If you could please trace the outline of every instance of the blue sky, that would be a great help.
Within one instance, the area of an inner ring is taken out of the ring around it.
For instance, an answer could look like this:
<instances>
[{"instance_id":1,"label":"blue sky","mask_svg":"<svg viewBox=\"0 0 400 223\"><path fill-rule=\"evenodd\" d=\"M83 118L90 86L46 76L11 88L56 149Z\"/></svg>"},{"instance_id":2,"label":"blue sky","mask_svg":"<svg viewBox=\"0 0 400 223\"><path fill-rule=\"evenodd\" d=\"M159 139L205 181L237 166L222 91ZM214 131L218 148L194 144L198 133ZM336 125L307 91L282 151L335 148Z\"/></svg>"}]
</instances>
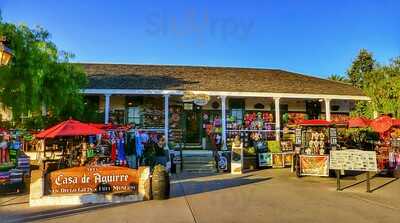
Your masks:
<instances>
[{"instance_id":1,"label":"blue sky","mask_svg":"<svg viewBox=\"0 0 400 223\"><path fill-rule=\"evenodd\" d=\"M4 21L16 23L24 23L30 26L43 25L52 35L52 39L60 49L74 53L76 57L73 61L90 62L102 62L144 64L170 64L275 68L324 77L334 73L344 74L359 50L365 48L373 52L376 59L383 63L396 56L400 56L400 1L396 0L288 0L240 1L218 0L191 1L187 0L148 1L121 0L115 1L95 0L60 0L56 1L18 0L1 0L0 4Z\"/></svg>"}]
</instances>

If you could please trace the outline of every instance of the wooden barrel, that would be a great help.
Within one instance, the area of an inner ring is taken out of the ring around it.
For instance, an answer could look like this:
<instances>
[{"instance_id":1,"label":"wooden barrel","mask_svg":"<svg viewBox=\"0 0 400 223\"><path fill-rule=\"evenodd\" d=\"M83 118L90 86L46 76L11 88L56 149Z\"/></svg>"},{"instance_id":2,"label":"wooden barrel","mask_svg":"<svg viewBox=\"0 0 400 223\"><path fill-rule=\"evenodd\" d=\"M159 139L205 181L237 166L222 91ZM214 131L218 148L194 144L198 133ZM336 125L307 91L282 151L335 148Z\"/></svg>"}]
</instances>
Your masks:
<instances>
[{"instance_id":1,"label":"wooden barrel","mask_svg":"<svg viewBox=\"0 0 400 223\"><path fill-rule=\"evenodd\" d=\"M158 165L154 168L152 176L152 186L151 184L152 191L152 195L153 199L157 200L161 200L168 199L170 194L170 184L169 175L164 166L160 165Z\"/></svg>"}]
</instances>

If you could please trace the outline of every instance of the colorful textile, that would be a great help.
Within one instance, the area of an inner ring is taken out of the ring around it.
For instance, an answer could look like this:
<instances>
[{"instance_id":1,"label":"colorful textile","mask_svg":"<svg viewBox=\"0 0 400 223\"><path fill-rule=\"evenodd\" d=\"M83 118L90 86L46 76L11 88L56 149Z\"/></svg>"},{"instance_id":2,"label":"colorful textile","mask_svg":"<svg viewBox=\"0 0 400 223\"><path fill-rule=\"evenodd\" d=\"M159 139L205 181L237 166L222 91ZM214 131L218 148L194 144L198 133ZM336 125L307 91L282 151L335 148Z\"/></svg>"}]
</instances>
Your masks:
<instances>
[{"instance_id":1,"label":"colorful textile","mask_svg":"<svg viewBox=\"0 0 400 223\"><path fill-rule=\"evenodd\" d=\"M144 146L144 145L149 139L149 137L147 133L136 133L135 137L136 145L136 153L138 157L139 157L143 156Z\"/></svg>"},{"instance_id":2,"label":"colorful textile","mask_svg":"<svg viewBox=\"0 0 400 223\"><path fill-rule=\"evenodd\" d=\"M117 154L118 160L124 160L126 159L125 154L125 144L124 139L118 139L117 142L117 151L118 149Z\"/></svg>"},{"instance_id":3,"label":"colorful textile","mask_svg":"<svg viewBox=\"0 0 400 223\"><path fill-rule=\"evenodd\" d=\"M112 140L111 153L111 160L114 160L112 161L116 160L117 152L117 148L116 141L114 140Z\"/></svg>"},{"instance_id":4,"label":"colorful textile","mask_svg":"<svg viewBox=\"0 0 400 223\"><path fill-rule=\"evenodd\" d=\"M3 171L5 172L0 172L0 180L9 180L10 176L10 172L8 171Z\"/></svg>"},{"instance_id":5,"label":"colorful textile","mask_svg":"<svg viewBox=\"0 0 400 223\"><path fill-rule=\"evenodd\" d=\"M0 148L0 163L10 162L8 161L10 161L9 156L9 152L7 148L6 149L2 148Z\"/></svg>"},{"instance_id":6,"label":"colorful textile","mask_svg":"<svg viewBox=\"0 0 400 223\"><path fill-rule=\"evenodd\" d=\"M15 150L20 150L20 149L22 146L21 142L18 140L17 140L13 141L13 143L11 144L11 148Z\"/></svg>"},{"instance_id":7,"label":"colorful textile","mask_svg":"<svg viewBox=\"0 0 400 223\"><path fill-rule=\"evenodd\" d=\"M19 183L23 181L23 171L18 169L13 169L11 170L10 171L10 183Z\"/></svg>"}]
</instances>

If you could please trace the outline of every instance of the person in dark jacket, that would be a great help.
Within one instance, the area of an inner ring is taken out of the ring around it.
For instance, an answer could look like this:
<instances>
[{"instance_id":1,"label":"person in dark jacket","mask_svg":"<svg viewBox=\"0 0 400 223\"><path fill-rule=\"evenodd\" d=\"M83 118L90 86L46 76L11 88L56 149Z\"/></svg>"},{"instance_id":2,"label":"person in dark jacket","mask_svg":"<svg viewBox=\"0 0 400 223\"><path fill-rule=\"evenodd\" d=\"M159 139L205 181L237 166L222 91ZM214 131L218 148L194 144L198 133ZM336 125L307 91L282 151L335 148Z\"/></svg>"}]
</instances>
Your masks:
<instances>
[{"instance_id":1,"label":"person in dark jacket","mask_svg":"<svg viewBox=\"0 0 400 223\"><path fill-rule=\"evenodd\" d=\"M134 133L127 133L127 139L125 145L125 151L127 162L129 167L135 169L137 168L137 163L136 150L136 146L135 137Z\"/></svg>"}]
</instances>

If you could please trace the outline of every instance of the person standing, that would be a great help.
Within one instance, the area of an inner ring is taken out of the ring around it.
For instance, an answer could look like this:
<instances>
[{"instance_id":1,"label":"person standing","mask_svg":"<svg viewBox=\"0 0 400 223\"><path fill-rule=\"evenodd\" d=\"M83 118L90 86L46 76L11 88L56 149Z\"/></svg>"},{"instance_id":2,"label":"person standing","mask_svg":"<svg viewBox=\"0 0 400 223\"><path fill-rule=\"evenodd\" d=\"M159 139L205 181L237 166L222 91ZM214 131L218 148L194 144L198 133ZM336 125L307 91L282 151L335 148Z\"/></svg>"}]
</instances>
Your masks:
<instances>
[{"instance_id":1,"label":"person standing","mask_svg":"<svg viewBox=\"0 0 400 223\"><path fill-rule=\"evenodd\" d=\"M134 133L128 132L127 135L127 139L125 145L125 150L127 162L129 167L135 169L137 169L136 150L136 144L135 137Z\"/></svg>"},{"instance_id":2,"label":"person standing","mask_svg":"<svg viewBox=\"0 0 400 223\"><path fill-rule=\"evenodd\" d=\"M158 136L158 142L156 143L154 143L155 157L155 165L160 164L164 166L166 166L167 162L166 151L164 150L165 146L165 140L164 136Z\"/></svg>"}]
</instances>

